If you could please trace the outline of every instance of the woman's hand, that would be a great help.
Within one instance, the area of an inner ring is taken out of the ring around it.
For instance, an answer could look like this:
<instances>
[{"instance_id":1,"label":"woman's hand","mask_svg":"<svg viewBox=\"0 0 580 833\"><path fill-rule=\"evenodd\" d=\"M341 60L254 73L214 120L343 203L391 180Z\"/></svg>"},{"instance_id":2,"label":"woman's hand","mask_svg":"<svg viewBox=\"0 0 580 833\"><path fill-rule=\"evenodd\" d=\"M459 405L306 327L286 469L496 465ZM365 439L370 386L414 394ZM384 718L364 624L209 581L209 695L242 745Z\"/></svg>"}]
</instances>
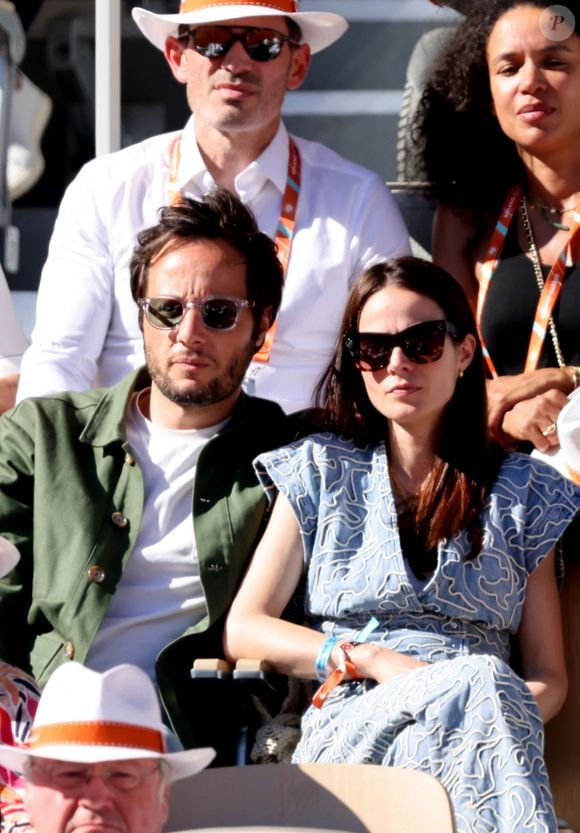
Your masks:
<instances>
[{"instance_id":1,"label":"woman's hand","mask_svg":"<svg viewBox=\"0 0 580 833\"><path fill-rule=\"evenodd\" d=\"M559 440L557 430L547 434L545 432L555 426L559 413L568 400L561 391L553 389L530 399L517 403L512 409L505 414L500 428L506 436L513 440L531 442L540 452L546 452L559 446Z\"/></svg>"},{"instance_id":2,"label":"woman's hand","mask_svg":"<svg viewBox=\"0 0 580 833\"><path fill-rule=\"evenodd\" d=\"M420 661L400 653L374 643L362 643L356 645L350 653L350 657L358 673L362 678L373 679L380 683L388 682L400 675L405 674L427 664L426 662ZM340 651L336 645L331 656L331 662L334 667L338 665L342 658Z\"/></svg>"},{"instance_id":3,"label":"woman's hand","mask_svg":"<svg viewBox=\"0 0 580 833\"><path fill-rule=\"evenodd\" d=\"M501 433L503 431L512 436L503 426L504 416L518 404L532 399L548 392L561 393L562 397L557 400L563 402L558 408L556 416L566 400L566 396L573 390L573 381L569 370L565 368L543 368L534 371L508 376L502 376L487 381L488 411L488 422L493 438L501 442L507 438ZM550 418L542 425L540 430L544 430L554 420Z\"/></svg>"}]
</instances>

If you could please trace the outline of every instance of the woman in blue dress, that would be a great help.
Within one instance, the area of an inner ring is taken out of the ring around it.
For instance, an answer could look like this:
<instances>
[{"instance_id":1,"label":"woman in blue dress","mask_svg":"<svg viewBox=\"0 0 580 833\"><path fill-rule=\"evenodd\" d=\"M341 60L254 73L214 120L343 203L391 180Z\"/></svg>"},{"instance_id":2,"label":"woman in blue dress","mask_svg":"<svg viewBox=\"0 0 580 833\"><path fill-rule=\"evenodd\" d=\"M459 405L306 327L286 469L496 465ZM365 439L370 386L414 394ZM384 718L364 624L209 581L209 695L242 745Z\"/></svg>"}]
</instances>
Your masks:
<instances>
[{"instance_id":1,"label":"woman in blue dress","mask_svg":"<svg viewBox=\"0 0 580 833\"><path fill-rule=\"evenodd\" d=\"M487 440L484 365L472 313L461 287L441 268L414 258L402 258L368 268L352 289L333 361L319 387L321 432L258 458L255 467L274 504L269 523L229 615L224 646L229 658L261 657L286 674L323 681L313 704L305 713L294 761L368 763L403 766L430 772L444 783L453 804L459 833L554 832L556 825L543 755L543 724L557 713L565 697L567 686L553 548L580 506L580 489L547 466L518 453L506 456ZM280 617L304 575L306 624L293 624ZM520 675L509 666L512 645L517 639Z\"/></svg>"}]
</instances>

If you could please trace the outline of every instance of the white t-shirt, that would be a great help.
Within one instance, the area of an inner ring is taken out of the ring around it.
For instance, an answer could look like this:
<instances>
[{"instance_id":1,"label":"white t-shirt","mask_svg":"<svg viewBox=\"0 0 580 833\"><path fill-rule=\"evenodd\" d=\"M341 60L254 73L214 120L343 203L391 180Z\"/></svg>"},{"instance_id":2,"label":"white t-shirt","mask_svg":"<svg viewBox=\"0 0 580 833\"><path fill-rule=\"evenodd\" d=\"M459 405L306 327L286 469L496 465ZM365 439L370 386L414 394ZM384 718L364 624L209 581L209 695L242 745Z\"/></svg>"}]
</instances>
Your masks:
<instances>
[{"instance_id":1,"label":"white t-shirt","mask_svg":"<svg viewBox=\"0 0 580 833\"><path fill-rule=\"evenodd\" d=\"M85 390L97 385L112 385L144 362L142 335L138 326L137 308L131 297L128 270L138 230L158 223L158 210L169 201L169 150L175 134L165 134L88 162L69 186L62 201L40 283L32 344L23 359L18 399L64 390ZM260 366L255 385L248 392L277 401L287 412L308 406L317 380L331 357L351 283L365 267L378 260L410 253L407 230L392 195L376 173L347 160L321 144L295 138L302 161L302 181L293 246L270 363ZM282 124L269 147L234 180L237 194L255 213L260 230L275 237L288 170L288 134ZM198 149L192 117L183 132L177 183L184 195L198 199L215 186Z\"/></svg>"},{"instance_id":2,"label":"white t-shirt","mask_svg":"<svg viewBox=\"0 0 580 833\"><path fill-rule=\"evenodd\" d=\"M198 458L202 448L224 423L201 430L174 430L155 425L143 416L138 405L138 397L146 392L133 396L127 415L127 439L143 472L144 486L144 504L141 524L134 549L129 558L107 612L87 656L85 664L94 670L103 671L119 663L135 663L155 679L154 662L160 650L207 614L206 603L200 579L192 517L193 486Z\"/></svg>"}]
</instances>

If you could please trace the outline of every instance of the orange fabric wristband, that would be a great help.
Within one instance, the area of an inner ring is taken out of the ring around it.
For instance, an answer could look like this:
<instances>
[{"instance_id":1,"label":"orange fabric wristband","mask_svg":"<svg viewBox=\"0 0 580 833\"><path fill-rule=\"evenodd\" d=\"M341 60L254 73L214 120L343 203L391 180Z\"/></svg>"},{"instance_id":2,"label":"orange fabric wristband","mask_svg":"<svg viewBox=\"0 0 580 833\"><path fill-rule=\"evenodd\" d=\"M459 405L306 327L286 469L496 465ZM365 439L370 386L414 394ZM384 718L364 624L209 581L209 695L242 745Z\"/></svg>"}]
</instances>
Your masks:
<instances>
[{"instance_id":1,"label":"orange fabric wristband","mask_svg":"<svg viewBox=\"0 0 580 833\"><path fill-rule=\"evenodd\" d=\"M338 647L342 652L344 657L344 661L343 665L334 669L321 686L317 690L312 699L312 703L317 709L323 706L331 692L336 686L349 679L362 679L358 673L355 665L350 656L350 651L361 642L338 642Z\"/></svg>"}]
</instances>

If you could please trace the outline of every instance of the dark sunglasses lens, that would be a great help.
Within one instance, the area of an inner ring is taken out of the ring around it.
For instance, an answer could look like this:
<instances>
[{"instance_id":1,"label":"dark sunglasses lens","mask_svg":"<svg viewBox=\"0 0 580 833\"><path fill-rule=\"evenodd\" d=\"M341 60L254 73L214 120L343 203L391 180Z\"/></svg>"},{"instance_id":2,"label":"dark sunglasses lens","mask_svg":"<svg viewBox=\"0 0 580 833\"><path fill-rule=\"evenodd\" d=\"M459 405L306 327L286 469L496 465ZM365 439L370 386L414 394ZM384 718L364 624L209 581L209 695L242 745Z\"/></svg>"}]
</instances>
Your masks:
<instances>
[{"instance_id":1,"label":"dark sunglasses lens","mask_svg":"<svg viewBox=\"0 0 580 833\"><path fill-rule=\"evenodd\" d=\"M254 60L260 62L265 62L275 59L282 50L283 42L277 32L265 29L250 29L239 36L226 28L218 27L201 27L190 32L196 51L204 57L217 59L224 56L232 47L236 40L240 40L249 56Z\"/></svg>"},{"instance_id":2,"label":"dark sunglasses lens","mask_svg":"<svg viewBox=\"0 0 580 833\"><path fill-rule=\"evenodd\" d=\"M201 27L190 32L196 51L204 57L209 58L218 58L227 53L233 44L233 39L231 33L226 29L215 27Z\"/></svg>"},{"instance_id":3,"label":"dark sunglasses lens","mask_svg":"<svg viewBox=\"0 0 580 833\"><path fill-rule=\"evenodd\" d=\"M260 62L267 62L273 60L279 56L282 50L283 43L277 32L266 30L255 30L247 32L244 38L244 46L250 57L254 60Z\"/></svg>"},{"instance_id":4,"label":"dark sunglasses lens","mask_svg":"<svg viewBox=\"0 0 580 833\"><path fill-rule=\"evenodd\" d=\"M181 302L177 300L169 298L157 298L150 299L147 310L149 319L152 326L160 328L172 328L180 323L184 314L183 306Z\"/></svg>"},{"instance_id":5,"label":"dark sunglasses lens","mask_svg":"<svg viewBox=\"0 0 580 833\"><path fill-rule=\"evenodd\" d=\"M430 321L409 328L401 334L400 346L407 357L415 363L421 364L437 361L443 353L446 334L446 326L444 321Z\"/></svg>"},{"instance_id":6,"label":"dark sunglasses lens","mask_svg":"<svg viewBox=\"0 0 580 833\"><path fill-rule=\"evenodd\" d=\"M231 329L235 326L238 315L238 309L236 304L232 301L228 299L212 299L204 302L201 307L201 314L204 322L209 328L221 330Z\"/></svg>"},{"instance_id":7,"label":"dark sunglasses lens","mask_svg":"<svg viewBox=\"0 0 580 833\"><path fill-rule=\"evenodd\" d=\"M447 328L445 320L426 322L412 326L398 334L358 333L350 336L345 343L358 368L364 371L376 371L382 369L388 365L394 346L400 346L406 357L415 363L420 364L437 361L443 353Z\"/></svg>"},{"instance_id":8,"label":"dark sunglasses lens","mask_svg":"<svg viewBox=\"0 0 580 833\"><path fill-rule=\"evenodd\" d=\"M363 335L359 335L357 366L362 370L370 370L374 371L386 367L389 362L393 349L393 345L391 337L387 335L383 337L379 335Z\"/></svg>"}]
</instances>

